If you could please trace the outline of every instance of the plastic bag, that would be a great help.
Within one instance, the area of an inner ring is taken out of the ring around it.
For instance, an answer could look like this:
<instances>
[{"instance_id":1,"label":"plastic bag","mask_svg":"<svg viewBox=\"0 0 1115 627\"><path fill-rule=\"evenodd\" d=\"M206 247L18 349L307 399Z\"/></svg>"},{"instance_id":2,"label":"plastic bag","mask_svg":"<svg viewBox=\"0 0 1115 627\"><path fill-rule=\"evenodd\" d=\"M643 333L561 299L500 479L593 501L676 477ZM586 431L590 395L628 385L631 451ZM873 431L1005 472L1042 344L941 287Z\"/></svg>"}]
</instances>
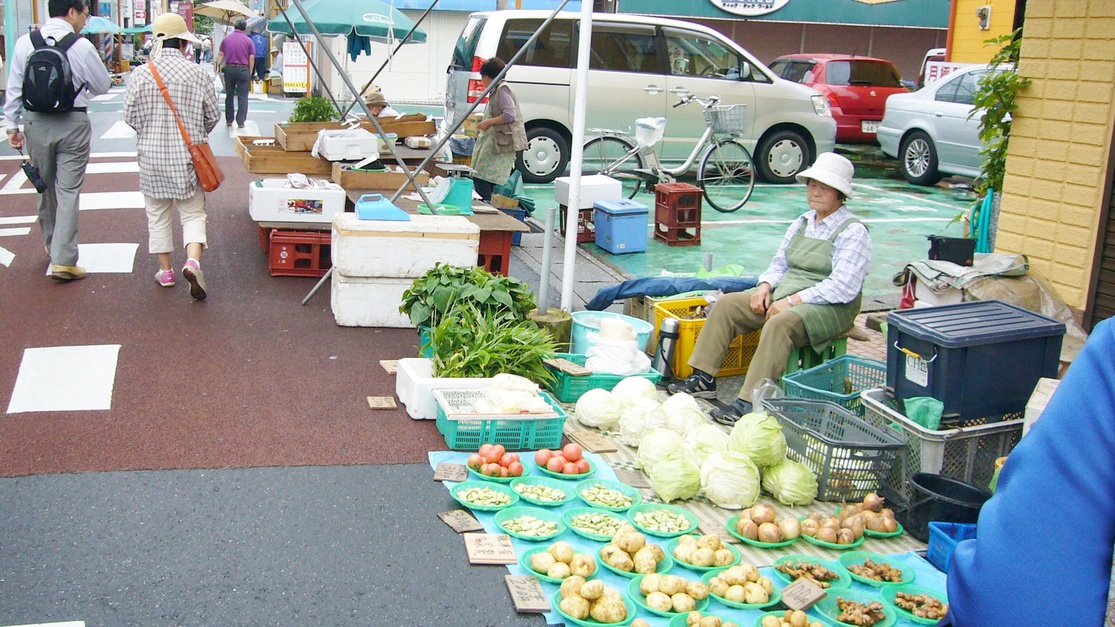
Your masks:
<instances>
[{"instance_id":1,"label":"plastic bag","mask_svg":"<svg viewBox=\"0 0 1115 627\"><path fill-rule=\"evenodd\" d=\"M913 397L904 400L906 416L918 424L930 430L937 430L939 426L943 410L943 402L935 398L929 397Z\"/></svg>"},{"instance_id":2,"label":"plastic bag","mask_svg":"<svg viewBox=\"0 0 1115 627\"><path fill-rule=\"evenodd\" d=\"M650 359L639 347L637 341L629 340L612 340L605 338L594 332L590 331L586 337L595 344L586 350L587 359L584 366L593 372L625 376L648 372L650 368Z\"/></svg>"},{"instance_id":3,"label":"plastic bag","mask_svg":"<svg viewBox=\"0 0 1115 627\"><path fill-rule=\"evenodd\" d=\"M769 378L763 378L752 392L752 405L754 409L762 409L764 399L774 399L783 397L784 393L779 385Z\"/></svg>"}]
</instances>

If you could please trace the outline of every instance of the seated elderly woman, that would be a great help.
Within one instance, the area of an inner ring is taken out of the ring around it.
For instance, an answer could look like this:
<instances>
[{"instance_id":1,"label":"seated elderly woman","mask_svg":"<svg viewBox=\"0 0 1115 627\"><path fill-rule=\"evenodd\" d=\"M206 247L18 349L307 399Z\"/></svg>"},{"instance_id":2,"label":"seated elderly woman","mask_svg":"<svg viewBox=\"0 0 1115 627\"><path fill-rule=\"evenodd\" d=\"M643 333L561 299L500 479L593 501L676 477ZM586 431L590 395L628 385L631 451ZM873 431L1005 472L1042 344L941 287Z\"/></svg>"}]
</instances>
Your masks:
<instances>
[{"instance_id":1,"label":"seated elderly woman","mask_svg":"<svg viewBox=\"0 0 1115 627\"><path fill-rule=\"evenodd\" d=\"M376 88L372 88L365 92L364 96L365 102L374 117L378 118L383 117L397 117L401 114L391 107L383 93Z\"/></svg>"},{"instance_id":2,"label":"seated elderly woman","mask_svg":"<svg viewBox=\"0 0 1115 627\"><path fill-rule=\"evenodd\" d=\"M762 329L760 340L737 398L724 410L714 410L711 417L724 424L733 424L741 415L751 412L751 394L763 379L777 380L783 375L791 350L809 345L822 352L834 338L850 329L860 308L861 292L872 253L872 242L867 229L844 205L852 193L853 164L836 153L821 153L813 165L796 176L798 181L807 183L807 199L810 210L792 222L769 267L759 277L759 284L753 289L720 297L704 324L688 363L694 370L692 375L667 387L670 394L685 392L697 397L716 398L716 373L731 342L739 335Z\"/></svg>"}]
</instances>

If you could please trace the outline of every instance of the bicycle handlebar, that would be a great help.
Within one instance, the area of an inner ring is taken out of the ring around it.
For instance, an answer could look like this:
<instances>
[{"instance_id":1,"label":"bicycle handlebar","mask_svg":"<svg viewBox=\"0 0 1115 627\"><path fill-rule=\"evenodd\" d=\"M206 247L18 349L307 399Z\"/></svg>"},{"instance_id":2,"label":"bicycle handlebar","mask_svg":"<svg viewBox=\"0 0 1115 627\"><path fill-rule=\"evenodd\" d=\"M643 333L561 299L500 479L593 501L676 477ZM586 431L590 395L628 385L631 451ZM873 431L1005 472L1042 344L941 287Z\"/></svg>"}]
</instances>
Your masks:
<instances>
[{"instance_id":1,"label":"bicycle handlebar","mask_svg":"<svg viewBox=\"0 0 1115 627\"><path fill-rule=\"evenodd\" d=\"M719 103L720 99L720 95L710 95L707 99L703 99L693 94L686 94L676 103L671 107L675 108L689 104L692 101L697 101L705 110Z\"/></svg>"}]
</instances>

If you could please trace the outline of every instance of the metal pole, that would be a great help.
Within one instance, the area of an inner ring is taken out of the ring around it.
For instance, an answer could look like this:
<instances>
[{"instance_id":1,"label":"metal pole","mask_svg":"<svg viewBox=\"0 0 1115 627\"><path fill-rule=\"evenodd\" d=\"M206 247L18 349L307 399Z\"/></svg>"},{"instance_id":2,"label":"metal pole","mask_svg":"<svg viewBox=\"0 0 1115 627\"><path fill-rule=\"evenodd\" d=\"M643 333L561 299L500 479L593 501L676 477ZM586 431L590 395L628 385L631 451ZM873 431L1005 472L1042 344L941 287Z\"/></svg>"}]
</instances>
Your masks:
<instances>
[{"instance_id":1,"label":"metal pole","mask_svg":"<svg viewBox=\"0 0 1115 627\"><path fill-rule=\"evenodd\" d=\"M576 80L573 133L571 149L569 203L567 211L561 305L562 310L571 311L572 307L577 240L577 230L579 211L585 123L587 108L587 87L592 29L592 2L582 1Z\"/></svg>"},{"instance_id":2,"label":"metal pole","mask_svg":"<svg viewBox=\"0 0 1115 627\"><path fill-rule=\"evenodd\" d=\"M541 263L541 269L539 293L536 298L536 306L541 315L545 315L548 310L550 272L552 252L554 220L557 208L552 206L547 209L545 224L544 240Z\"/></svg>"}]
</instances>

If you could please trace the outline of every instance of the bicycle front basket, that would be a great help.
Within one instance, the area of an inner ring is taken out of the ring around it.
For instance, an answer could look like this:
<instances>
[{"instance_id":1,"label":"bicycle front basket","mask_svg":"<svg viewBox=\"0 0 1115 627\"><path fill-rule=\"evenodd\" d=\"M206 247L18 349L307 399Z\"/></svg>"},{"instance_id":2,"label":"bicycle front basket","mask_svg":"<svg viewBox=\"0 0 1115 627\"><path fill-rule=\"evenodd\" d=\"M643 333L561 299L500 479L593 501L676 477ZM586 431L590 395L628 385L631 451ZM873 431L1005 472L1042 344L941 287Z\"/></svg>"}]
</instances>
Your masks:
<instances>
[{"instance_id":1,"label":"bicycle front basket","mask_svg":"<svg viewBox=\"0 0 1115 627\"><path fill-rule=\"evenodd\" d=\"M710 124L714 133L730 135L741 135L746 132L747 120L746 121L747 106L742 104L734 105L719 105L705 110L706 119Z\"/></svg>"}]
</instances>

